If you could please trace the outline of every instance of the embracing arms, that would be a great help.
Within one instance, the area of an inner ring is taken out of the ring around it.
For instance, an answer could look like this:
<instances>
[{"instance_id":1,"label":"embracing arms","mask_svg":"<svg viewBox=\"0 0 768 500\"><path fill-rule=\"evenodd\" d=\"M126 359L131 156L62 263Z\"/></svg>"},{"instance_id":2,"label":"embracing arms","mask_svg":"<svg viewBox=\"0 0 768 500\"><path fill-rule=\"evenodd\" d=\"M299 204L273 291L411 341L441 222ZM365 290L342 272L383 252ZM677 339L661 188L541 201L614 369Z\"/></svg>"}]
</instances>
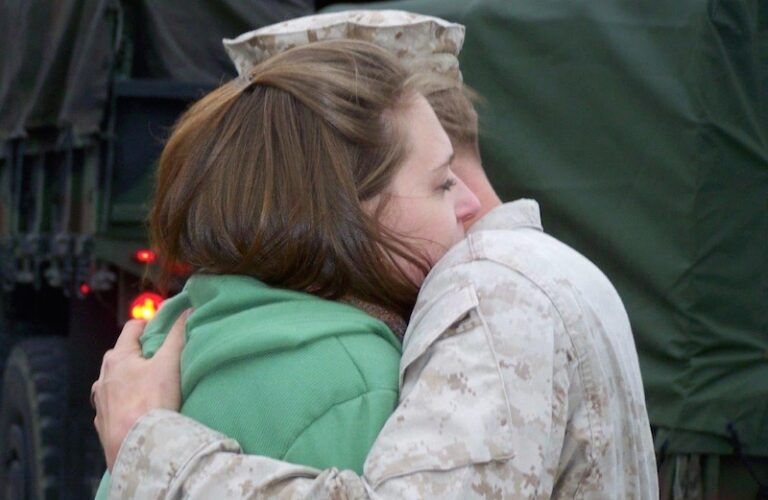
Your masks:
<instances>
[{"instance_id":1,"label":"embracing arms","mask_svg":"<svg viewBox=\"0 0 768 500\"><path fill-rule=\"evenodd\" d=\"M152 411L139 420L124 440L114 467L111 497L118 498L336 498L473 497L496 491L528 498L551 492L558 451L562 448L565 404L562 394L568 376L553 377L553 373L566 374L555 340L559 323L546 298L498 264L473 262L458 267L434 282L435 294L425 287L425 303L413 317L401 365L402 387L399 406L387 422L369 454L363 477L333 468L324 471L241 453L238 443L171 411ZM506 290L520 293L493 294L496 284L501 277L509 278Z\"/></svg>"}]
</instances>

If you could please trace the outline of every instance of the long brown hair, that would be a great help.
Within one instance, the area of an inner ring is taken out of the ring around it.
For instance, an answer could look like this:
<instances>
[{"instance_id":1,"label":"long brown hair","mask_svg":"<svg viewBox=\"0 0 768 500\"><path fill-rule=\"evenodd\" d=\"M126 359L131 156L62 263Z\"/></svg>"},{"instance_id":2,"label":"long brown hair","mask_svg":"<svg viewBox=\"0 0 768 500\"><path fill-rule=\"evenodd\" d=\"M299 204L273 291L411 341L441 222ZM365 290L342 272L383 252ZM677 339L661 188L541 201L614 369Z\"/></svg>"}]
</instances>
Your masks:
<instances>
[{"instance_id":1,"label":"long brown hair","mask_svg":"<svg viewBox=\"0 0 768 500\"><path fill-rule=\"evenodd\" d=\"M255 67L247 79L237 79L225 84L198 101L178 120L159 160L156 194L149 221L151 239L163 262L160 285L167 284L174 263L184 263L199 273L251 275L270 285L308 292L331 299L349 295L387 307L407 316L419 290L392 258L397 254L426 271L425 261L376 221L377 214L367 215L361 204L384 192L405 157L408 145L397 115L413 93L407 71L386 51L363 41L336 41L313 43L278 54Z\"/></svg>"}]
</instances>

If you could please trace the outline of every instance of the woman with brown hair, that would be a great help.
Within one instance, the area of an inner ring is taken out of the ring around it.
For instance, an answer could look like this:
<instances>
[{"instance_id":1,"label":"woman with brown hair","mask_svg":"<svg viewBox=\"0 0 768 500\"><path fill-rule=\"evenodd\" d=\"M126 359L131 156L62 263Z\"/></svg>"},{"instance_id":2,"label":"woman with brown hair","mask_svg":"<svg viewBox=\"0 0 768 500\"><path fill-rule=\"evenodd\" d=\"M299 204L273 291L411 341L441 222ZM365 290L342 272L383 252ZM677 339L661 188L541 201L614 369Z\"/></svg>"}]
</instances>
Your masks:
<instances>
[{"instance_id":1,"label":"woman with brown hair","mask_svg":"<svg viewBox=\"0 0 768 500\"><path fill-rule=\"evenodd\" d=\"M400 339L420 286L430 266L463 236L463 226L479 209L479 201L451 171L453 152L450 140L409 73L388 53L366 42L338 41L318 43L286 51L256 66L249 75L226 84L200 100L180 118L160 158L155 201L150 216L151 241L164 259L162 282L166 282L175 263L188 264L194 272L181 293L168 301L141 337L144 356L152 356L183 311L193 308L186 321L186 342L181 361L182 412L238 440L246 451L321 468L332 466L360 471L370 446L397 403ZM98 496L106 495L105 480Z\"/></svg>"}]
</instances>

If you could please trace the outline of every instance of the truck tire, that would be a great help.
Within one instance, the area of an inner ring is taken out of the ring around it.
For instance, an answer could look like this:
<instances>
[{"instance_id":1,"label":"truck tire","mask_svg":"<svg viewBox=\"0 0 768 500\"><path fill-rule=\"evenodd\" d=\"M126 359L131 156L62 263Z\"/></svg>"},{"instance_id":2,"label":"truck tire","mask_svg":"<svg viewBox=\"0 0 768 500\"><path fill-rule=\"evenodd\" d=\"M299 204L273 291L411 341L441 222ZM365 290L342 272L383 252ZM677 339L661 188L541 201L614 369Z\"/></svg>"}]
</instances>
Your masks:
<instances>
[{"instance_id":1,"label":"truck tire","mask_svg":"<svg viewBox=\"0 0 768 500\"><path fill-rule=\"evenodd\" d=\"M7 360L4 372L0 416L0 496L10 500L29 500L57 499L63 497L68 403L68 360L65 339L54 337L44 337L20 341L16 344Z\"/></svg>"}]
</instances>

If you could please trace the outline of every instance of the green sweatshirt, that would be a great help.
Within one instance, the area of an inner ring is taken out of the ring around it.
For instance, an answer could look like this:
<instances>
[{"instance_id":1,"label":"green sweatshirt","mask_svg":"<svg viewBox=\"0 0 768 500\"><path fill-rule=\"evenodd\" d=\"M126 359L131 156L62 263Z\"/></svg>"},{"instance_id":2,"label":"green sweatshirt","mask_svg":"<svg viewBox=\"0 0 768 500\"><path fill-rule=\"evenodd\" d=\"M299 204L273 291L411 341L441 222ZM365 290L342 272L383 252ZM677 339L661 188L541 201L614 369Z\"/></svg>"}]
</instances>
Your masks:
<instances>
[{"instance_id":1,"label":"green sweatshirt","mask_svg":"<svg viewBox=\"0 0 768 500\"><path fill-rule=\"evenodd\" d=\"M398 371L401 349L400 342L385 324L356 308L303 293L273 288L249 277L196 275L189 279L182 292L166 301L157 315L147 326L141 340L145 357L153 356L180 313L191 306L194 310L187 321L186 342L181 361L182 413L237 440L246 453L262 455L319 468L337 467L361 473L366 456L380 430L397 403ZM107 498L108 474L104 476L96 498Z\"/></svg>"}]
</instances>

